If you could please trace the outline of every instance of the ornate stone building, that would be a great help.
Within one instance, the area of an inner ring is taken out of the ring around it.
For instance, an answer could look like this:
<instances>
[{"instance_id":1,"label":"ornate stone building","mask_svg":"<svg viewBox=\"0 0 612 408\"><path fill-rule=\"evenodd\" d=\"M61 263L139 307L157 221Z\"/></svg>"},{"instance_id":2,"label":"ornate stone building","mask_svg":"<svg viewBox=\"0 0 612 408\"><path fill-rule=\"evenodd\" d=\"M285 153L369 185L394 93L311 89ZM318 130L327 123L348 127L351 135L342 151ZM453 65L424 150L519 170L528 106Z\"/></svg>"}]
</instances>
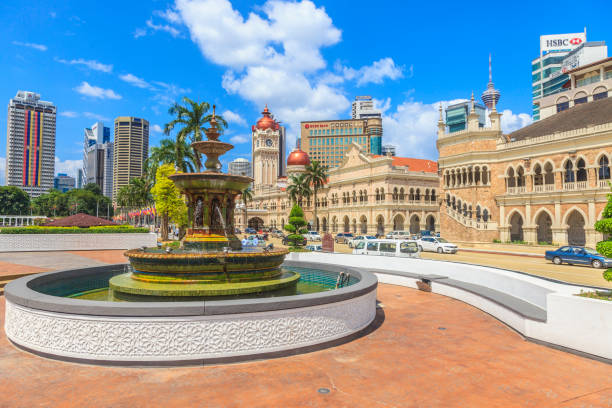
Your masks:
<instances>
[{"instance_id":1,"label":"ornate stone building","mask_svg":"<svg viewBox=\"0 0 612 408\"><path fill-rule=\"evenodd\" d=\"M439 212L437 163L432 161L417 159L367 154L360 145L354 143L348 150L339 166L330 170L328 181L318 193L317 202L310 198L302 204L309 227L320 231L364 233L372 234L389 232L393 230L409 230L416 233L422 230L439 231ZM255 173L253 201L248 205L248 219L245 220L244 207L240 204L235 213L237 227L271 227L281 229L287 221L291 205L286 189L288 181L286 177L278 177L271 183L261 171ZM270 151L266 158L274 156L274 133L264 114L253 130L254 143L253 148L254 168L267 168L259 164L261 147L256 141L272 139L271 146L266 146ZM289 155L287 161L287 176L303 172L310 161L307 153L296 147ZM316 204L318 220L314 220L314 208Z\"/></svg>"},{"instance_id":2,"label":"ornate stone building","mask_svg":"<svg viewBox=\"0 0 612 408\"><path fill-rule=\"evenodd\" d=\"M612 153L612 99L606 98L573 107L506 135L502 132L500 122L501 116L493 106L489 116L491 126L479 128L477 115L471 111L466 130L448 133L440 111L437 145L439 152L439 164L441 199L441 231L450 240L475 242L512 241L585 245L592 247L603 238L592 226L600 218L609 192L610 169L609 165Z\"/></svg>"}]
</instances>

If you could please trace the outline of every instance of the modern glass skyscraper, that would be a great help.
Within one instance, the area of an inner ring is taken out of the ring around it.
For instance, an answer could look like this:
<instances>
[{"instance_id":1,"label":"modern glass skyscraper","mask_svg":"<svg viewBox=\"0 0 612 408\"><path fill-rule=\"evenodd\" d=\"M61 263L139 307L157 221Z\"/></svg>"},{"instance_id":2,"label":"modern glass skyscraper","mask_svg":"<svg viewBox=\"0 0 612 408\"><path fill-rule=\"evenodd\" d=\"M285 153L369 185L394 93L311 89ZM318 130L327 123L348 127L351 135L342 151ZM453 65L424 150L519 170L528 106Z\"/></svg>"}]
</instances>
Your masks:
<instances>
[{"instance_id":1,"label":"modern glass skyscraper","mask_svg":"<svg viewBox=\"0 0 612 408\"><path fill-rule=\"evenodd\" d=\"M118 190L122 187L128 184L130 180L137 177L141 177L144 173L144 167L145 161L148 156L149 142L149 122L143 119L134 117L117 117L114 122L114 133L115 139L113 153L113 184L112 188L113 192L112 197L115 202Z\"/></svg>"},{"instance_id":2,"label":"modern glass skyscraper","mask_svg":"<svg viewBox=\"0 0 612 408\"><path fill-rule=\"evenodd\" d=\"M83 180L85 184L94 183L98 185L106 197L112 197L113 173L113 144L110 140L110 127L105 127L102 122L97 122L90 128L85 128L84 133Z\"/></svg>"},{"instance_id":3,"label":"modern glass skyscraper","mask_svg":"<svg viewBox=\"0 0 612 408\"><path fill-rule=\"evenodd\" d=\"M446 123L449 134L467 129L468 115L470 114L471 110L470 106L472 102L467 101L450 105L446 109ZM474 102L474 107L479 119L479 127L484 127L485 123L485 106L475 103Z\"/></svg>"},{"instance_id":4,"label":"modern glass skyscraper","mask_svg":"<svg viewBox=\"0 0 612 408\"><path fill-rule=\"evenodd\" d=\"M32 92L24 91L18 91L14 99L10 99L8 107L7 138L6 184L20 187L33 198L37 197L52 188L54 183L56 124L56 116L57 110L53 103L40 100L40 95Z\"/></svg>"}]
</instances>

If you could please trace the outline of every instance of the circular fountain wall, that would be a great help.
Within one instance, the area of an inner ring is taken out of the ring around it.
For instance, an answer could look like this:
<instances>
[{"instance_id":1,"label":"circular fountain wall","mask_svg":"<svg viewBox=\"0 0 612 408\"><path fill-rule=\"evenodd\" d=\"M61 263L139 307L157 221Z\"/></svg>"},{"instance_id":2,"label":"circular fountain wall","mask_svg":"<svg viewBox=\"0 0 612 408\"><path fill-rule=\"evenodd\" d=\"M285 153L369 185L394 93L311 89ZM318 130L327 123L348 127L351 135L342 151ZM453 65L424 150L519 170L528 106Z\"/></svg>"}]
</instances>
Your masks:
<instances>
[{"instance_id":1,"label":"circular fountain wall","mask_svg":"<svg viewBox=\"0 0 612 408\"><path fill-rule=\"evenodd\" d=\"M295 353L334 344L356 335L373 322L376 312L376 277L372 274L350 268L285 260L283 266L315 269L330 273L348 272L356 282L349 286L322 292L279 297L173 302L106 302L68 298L45 294L41 288L60 288L77 279L91 278L92 285L102 285L112 277L123 272L125 265L110 266L45 273L19 279L8 284L5 290L6 302L5 332L10 340L17 346L41 355L67 360L103 364L150 365L204 364L270 357Z\"/></svg>"}]
</instances>

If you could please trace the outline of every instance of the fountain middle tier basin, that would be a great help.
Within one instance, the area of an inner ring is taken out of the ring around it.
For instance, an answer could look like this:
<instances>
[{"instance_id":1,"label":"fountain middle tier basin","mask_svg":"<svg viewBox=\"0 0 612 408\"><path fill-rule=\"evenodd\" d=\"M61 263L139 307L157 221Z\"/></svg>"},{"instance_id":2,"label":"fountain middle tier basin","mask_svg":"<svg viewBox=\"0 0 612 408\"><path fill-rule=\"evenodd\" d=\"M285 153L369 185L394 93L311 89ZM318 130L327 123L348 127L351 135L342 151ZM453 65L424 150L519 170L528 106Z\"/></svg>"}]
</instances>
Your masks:
<instances>
[{"instance_id":1,"label":"fountain middle tier basin","mask_svg":"<svg viewBox=\"0 0 612 408\"><path fill-rule=\"evenodd\" d=\"M250 185L253 179L249 177L225 174L216 172L203 172L199 173L178 173L168 176L181 191L189 192L194 191L221 192L229 191L235 194L238 194Z\"/></svg>"},{"instance_id":2,"label":"fountain middle tier basin","mask_svg":"<svg viewBox=\"0 0 612 408\"><path fill-rule=\"evenodd\" d=\"M148 248L125 251L125 255L129 258L133 271L110 278L109 287L119 296L123 294L145 296L198 297L235 295L275 290L296 284L300 277L297 273L284 273L279 267L288 251L284 249L265 250L258 248L240 251L218 251L210 252L188 251L179 249L169 253L162 250Z\"/></svg>"}]
</instances>

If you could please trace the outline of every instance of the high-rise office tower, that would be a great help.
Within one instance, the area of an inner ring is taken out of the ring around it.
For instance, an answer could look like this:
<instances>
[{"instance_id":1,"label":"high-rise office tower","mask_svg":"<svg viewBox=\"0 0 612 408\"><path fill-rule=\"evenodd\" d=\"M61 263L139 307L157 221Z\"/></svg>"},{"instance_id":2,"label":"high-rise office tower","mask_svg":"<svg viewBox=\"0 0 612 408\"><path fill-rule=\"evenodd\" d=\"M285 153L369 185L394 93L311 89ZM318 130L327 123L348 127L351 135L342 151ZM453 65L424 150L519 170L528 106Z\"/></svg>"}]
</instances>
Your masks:
<instances>
[{"instance_id":1,"label":"high-rise office tower","mask_svg":"<svg viewBox=\"0 0 612 408\"><path fill-rule=\"evenodd\" d=\"M112 197L113 173L113 144L110 140L110 128L104 126L103 122L97 122L90 128L85 128L84 138L83 175L85 184L94 183L98 185L105 196Z\"/></svg>"},{"instance_id":2,"label":"high-rise office tower","mask_svg":"<svg viewBox=\"0 0 612 408\"><path fill-rule=\"evenodd\" d=\"M374 109L373 100L371 96L357 96L352 103L352 119L359 119L378 118L382 118L381 112Z\"/></svg>"},{"instance_id":3,"label":"high-rise office tower","mask_svg":"<svg viewBox=\"0 0 612 408\"><path fill-rule=\"evenodd\" d=\"M57 110L53 103L40 100L40 95L32 92L24 91L18 91L15 97L8 102L7 136L6 184L19 187L29 194L32 198L37 197L52 188L54 183L55 158L56 120Z\"/></svg>"},{"instance_id":4,"label":"high-rise office tower","mask_svg":"<svg viewBox=\"0 0 612 408\"><path fill-rule=\"evenodd\" d=\"M128 184L131 179L143 176L145 161L148 156L149 140L149 122L140 118L123 116L115 118L114 127L113 172L112 198L115 202L118 190L122 187Z\"/></svg>"},{"instance_id":5,"label":"high-rise office tower","mask_svg":"<svg viewBox=\"0 0 612 408\"><path fill-rule=\"evenodd\" d=\"M382 146L382 150L381 152L383 156L396 156L396 146L394 145L388 144Z\"/></svg>"},{"instance_id":6,"label":"high-rise office tower","mask_svg":"<svg viewBox=\"0 0 612 408\"><path fill-rule=\"evenodd\" d=\"M67 175L66 173L59 173L54 179L54 189L58 190L61 192L66 192L70 190L75 188L75 178Z\"/></svg>"}]
</instances>

